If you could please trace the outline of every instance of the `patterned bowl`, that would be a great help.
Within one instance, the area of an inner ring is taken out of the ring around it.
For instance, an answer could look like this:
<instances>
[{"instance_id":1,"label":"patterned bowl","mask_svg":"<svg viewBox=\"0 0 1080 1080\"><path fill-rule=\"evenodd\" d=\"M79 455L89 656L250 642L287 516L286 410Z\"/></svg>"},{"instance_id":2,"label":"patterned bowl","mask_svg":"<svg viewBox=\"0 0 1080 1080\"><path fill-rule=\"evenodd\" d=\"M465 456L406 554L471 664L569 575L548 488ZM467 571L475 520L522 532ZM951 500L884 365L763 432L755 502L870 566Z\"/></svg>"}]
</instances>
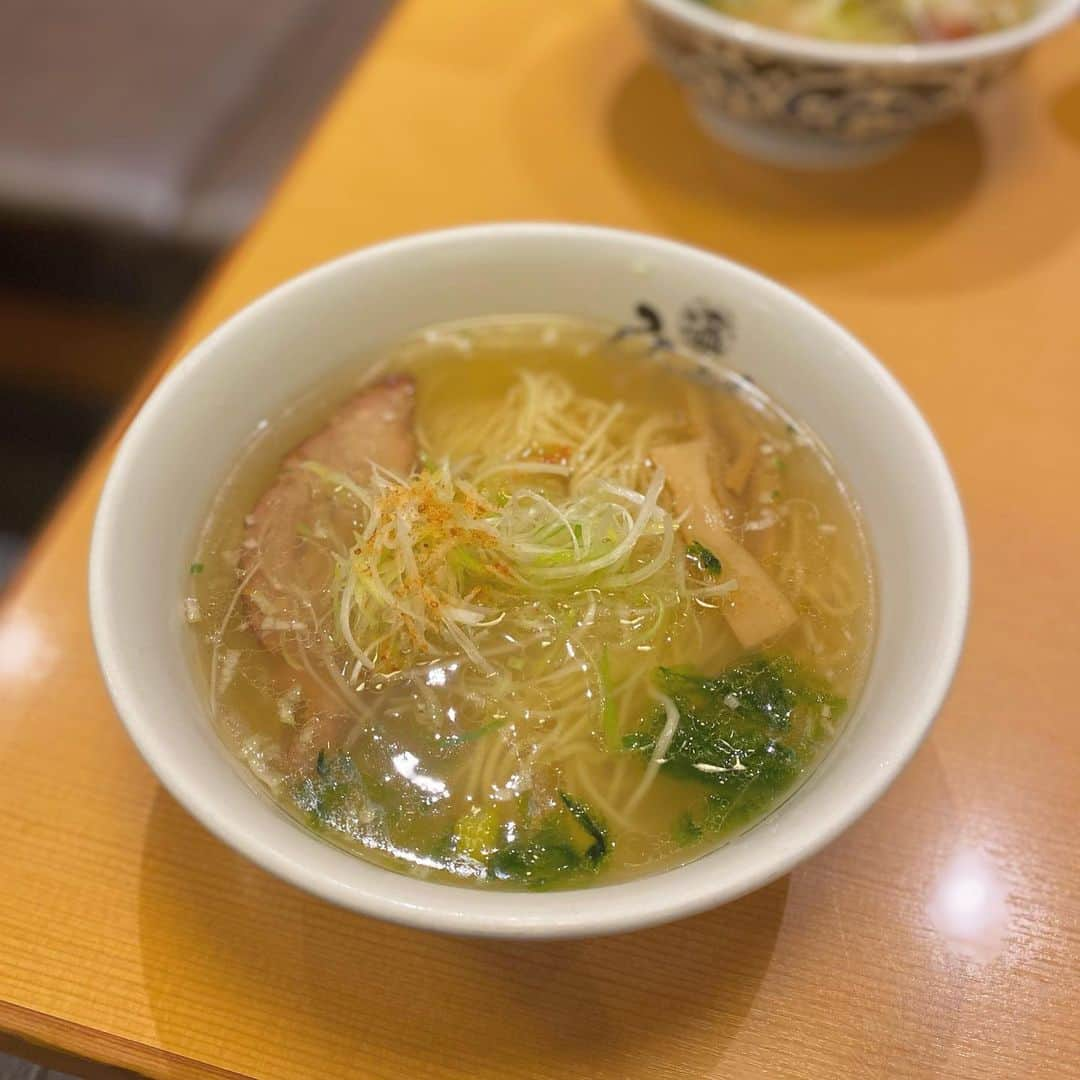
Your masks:
<instances>
[{"instance_id":1,"label":"patterned bowl","mask_svg":"<svg viewBox=\"0 0 1080 1080\"><path fill-rule=\"evenodd\" d=\"M916 130L955 113L1013 66L1032 44L1066 24L1080 10L1080 0L1043 0L1033 17L1009 29L951 42L909 45L848 44L801 37L729 17L692 0L630 0L658 59L684 86L694 112L707 133L748 155L777 164L807 168L829 168L866 164L895 150Z\"/></svg>"}]
</instances>

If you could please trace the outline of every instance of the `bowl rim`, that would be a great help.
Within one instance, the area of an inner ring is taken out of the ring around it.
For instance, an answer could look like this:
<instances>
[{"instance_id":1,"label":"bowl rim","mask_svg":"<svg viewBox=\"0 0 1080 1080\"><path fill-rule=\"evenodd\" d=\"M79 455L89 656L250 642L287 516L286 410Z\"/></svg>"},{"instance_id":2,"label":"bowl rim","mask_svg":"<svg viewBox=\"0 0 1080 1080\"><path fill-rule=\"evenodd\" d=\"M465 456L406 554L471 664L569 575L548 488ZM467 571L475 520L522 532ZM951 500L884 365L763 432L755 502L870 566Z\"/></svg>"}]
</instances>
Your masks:
<instances>
[{"instance_id":1,"label":"bowl rim","mask_svg":"<svg viewBox=\"0 0 1080 1080\"><path fill-rule=\"evenodd\" d=\"M540 939L592 936L629 931L682 918L731 901L772 882L826 846L865 813L897 777L925 738L946 696L962 652L970 601L970 559L967 530L959 495L943 452L925 419L894 376L844 327L792 290L736 262L700 248L633 231L587 225L527 222L464 226L401 237L348 253L290 278L246 305L190 350L162 379L138 412L120 442L103 488L92 529L88 584L92 636L106 687L130 738L159 781L185 809L213 835L263 869L316 896L353 911L411 927L477 937ZM280 850L254 825L214 811L213 800L204 799L201 780L171 755L165 739L139 706L140 693L129 673L138 661L126 653L121 641L121 623L110 602L110 534L116 531L129 475L139 469L144 445L153 441L156 420L168 411L175 394L213 364L215 354L250 323L266 317L282 301L340 273L394 254L418 254L441 245L569 237L624 248L628 257L664 257L712 261L762 295L770 296L849 350L852 360L867 367L915 438L947 526L942 558L955 572L941 606L941 650L938 662L890 747L890 756L835 803L835 808L769 860L754 862L736 875L717 876L693 890L666 889L659 900L638 887L696 865L699 860L624 883L548 893L493 893L434 882L419 883L430 903L404 897L394 884L417 879L380 867L379 887L362 889ZM468 896L498 896L500 911L469 910Z\"/></svg>"},{"instance_id":2,"label":"bowl rim","mask_svg":"<svg viewBox=\"0 0 1080 1080\"><path fill-rule=\"evenodd\" d=\"M1059 29L1080 13L1080 0L1046 0L1038 12L1015 26L956 41L909 44L880 44L835 42L803 36L762 26L716 11L695 0L633 0L638 6L651 8L685 25L714 36L731 40L750 49L774 53L796 61L874 68L895 67L912 71L941 64L965 64L1006 55L1024 49Z\"/></svg>"}]
</instances>

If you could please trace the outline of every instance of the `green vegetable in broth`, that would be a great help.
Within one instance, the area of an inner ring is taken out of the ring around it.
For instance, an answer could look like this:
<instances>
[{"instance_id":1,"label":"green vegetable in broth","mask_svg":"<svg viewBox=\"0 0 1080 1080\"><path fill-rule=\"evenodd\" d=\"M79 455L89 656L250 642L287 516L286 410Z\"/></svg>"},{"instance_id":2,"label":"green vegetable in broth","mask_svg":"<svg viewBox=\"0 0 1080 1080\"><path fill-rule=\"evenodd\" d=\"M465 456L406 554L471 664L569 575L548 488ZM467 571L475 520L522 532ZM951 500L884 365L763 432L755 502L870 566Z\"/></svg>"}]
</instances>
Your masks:
<instances>
[{"instance_id":1,"label":"green vegetable in broth","mask_svg":"<svg viewBox=\"0 0 1080 1080\"><path fill-rule=\"evenodd\" d=\"M592 811L585 805L564 792L560 792L559 796L566 808L577 823L591 839L591 843L585 852L585 856L595 867L608 852L610 844L605 831L596 820Z\"/></svg>"},{"instance_id":2,"label":"green vegetable in broth","mask_svg":"<svg viewBox=\"0 0 1080 1080\"><path fill-rule=\"evenodd\" d=\"M722 572L722 565L720 559L711 551L698 541L692 541L688 547L687 556L694 561L702 572L713 574L718 574Z\"/></svg>"},{"instance_id":3,"label":"green vegetable in broth","mask_svg":"<svg viewBox=\"0 0 1080 1080\"><path fill-rule=\"evenodd\" d=\"M565 793L559 792L559 799L562 804L546 812L535 825L519 837L515 836L493 853L488 862L488 870L494 879L522 884L530 888L542 888L565 879L596 871L611 848L606 832L588 807Z\"/></svg>"},{"instance_id":4,"label":"green vegetable in broth","mask_svg":"<svg viewBox=\"0 0 1080 1080\"><path fill-rule=\"evenodd\" d=\"M313 827L333 829L348 833L358 822L368 822L374 814L375 809L350 755L346 753L336 754L319 751L314 773L300 779L295 786L293 796L298 807L308 815L308 820Z\"/></svg>"},{"instance_id":5,"label":"green vegetable in broth","mask_svg":"<svg viewBox=\"0 0 1080 1080\"><path fill-rule=\"evenodd\" d=\"M679 722L663 754L662 771L710 787L703 812L682 811L675 830L681 842L742 825L772 804L793 785L819 747L828 728L841 716L846 703L787 655L769 657L758 654L712 677L661 668L656 674L657 684L675 706ZM624 748L649 756L654 754L666 719L658 713L642 729L625 735Z\"/></svg>"},{"instance_id":6,"label":"green vegetable in broth","mask_svg":"<svg viewBox=\"0 0 1080 1080\"><path fill-rule=\"evenodd\" d=\"M452 839L453 846L456 851L477 862L483 862L498 848L501 828L499 817L494 807L490 806L483 807L475 805L457 823Z\"/></svg>"},{"instance_id":7,"label":"green vegetable in broth","mask_svg":"<svg viewBox=\"0 0 1080 1080\"><path fill-rule=\"evenodd\" d=\"M224 741L283 810L322 839L387 868L442 882L489 889L558 889L621 881L694 858L765 815L810 770L831 741L862 678L872 633L873 579L858 516L824 449L758 388L735 373L705 374L699 358L649 348L606 327L544 317L433 327L380 359L378 377L329 388L268 423L217 500L191 571L185 614L198 643L214 722Z\"/></svg>"}]
</instances>

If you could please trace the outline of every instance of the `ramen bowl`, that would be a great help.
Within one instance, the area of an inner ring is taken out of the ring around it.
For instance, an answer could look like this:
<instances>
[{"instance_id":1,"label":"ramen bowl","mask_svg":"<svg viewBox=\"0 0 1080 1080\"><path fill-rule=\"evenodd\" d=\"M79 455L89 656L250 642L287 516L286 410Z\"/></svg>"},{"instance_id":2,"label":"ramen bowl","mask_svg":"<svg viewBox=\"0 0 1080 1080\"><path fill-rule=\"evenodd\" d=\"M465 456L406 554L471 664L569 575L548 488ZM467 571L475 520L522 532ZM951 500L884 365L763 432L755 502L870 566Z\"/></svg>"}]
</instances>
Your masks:
<instances>
[{"instance_id":1,"label":"ramen bowl","mask_svg":"<svg viewBox=\"0 0 1080 1080\"><path fill-rule=\"evenodd\" d=\"M178 363L143 406L120 445L100 500L90 555L90 608L100 666L120 718L152 771L184 807L221 840L274 875L355 912L430 930L508 938L572 937L629 930L684 916L734 899L773 880L826 845L879 798L919 745L943 700L961 650L968 600L968 552L960 504L944 458L924 420L899 385L867 350L826 315L778 284L715 255L652 237L582 226L521 224L474 227L405 238L345 256L286 283L237 314ZM753 378L824 439L863 513L876 563L878 616L871 668L843 732L806 782L755 826L711 853L672 869L622 882L549 892L494 891L444 884L391 871L333 846L298 824L255 787L216 733L184 612L189 558L212 500L253 431L321 381L350 365L367 363L420 327L483 316L553 313L577 316L679 344L708 364L721 363Z\"/></svg>"},{"instance_id":2,"label":"ramen bowl","mask_svg":"<svg viewBox=\"0 0 1080 1080\"><path fill-rule=\"evenodd\" d=\"M798 36L731 17L693 0L632 0L634 10L657 59L682 85L693 113L708 134L746 155L783 166L824 169L869 164L898 149L917 130L957 114L1012 69L1030 47L1071 20L1078 10L1077 0L1042 0L1032 17L1010 28L953 41L898 45L843 43Z\"/></svg>"}]
</instances>

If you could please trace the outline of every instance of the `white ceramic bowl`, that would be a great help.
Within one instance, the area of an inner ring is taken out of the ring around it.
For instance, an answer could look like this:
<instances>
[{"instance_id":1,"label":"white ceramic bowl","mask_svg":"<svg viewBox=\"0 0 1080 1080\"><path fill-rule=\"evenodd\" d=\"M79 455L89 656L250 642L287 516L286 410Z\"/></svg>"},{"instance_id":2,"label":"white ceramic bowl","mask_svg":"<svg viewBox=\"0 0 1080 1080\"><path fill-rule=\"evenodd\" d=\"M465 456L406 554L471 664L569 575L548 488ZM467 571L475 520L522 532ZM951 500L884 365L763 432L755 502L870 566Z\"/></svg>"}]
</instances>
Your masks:
<instances>
[{"instance_id":1,"label":"white ceramic bowl","mask_svg":"<svg viewBox=\"0 0 1080 1080\"><path fill-rule=\"evenodd\" d=\"M730 17L693 0L632 0L633 7L659 61L682 83L692 108L706 132L748 155L777 164L810 168L831 168L866 164L896 150L915 130L955 114L1006 73L1034 43L1063 26L1078 13L1080 0L1036 0L1036 14L1013 28L951 42L908 45L838 43L794 35Z\"/></svg>"},{"instance_id":2,"label":"white ceramic bowl","mask_svg":"<svg viewBox=\"0 0 1080 1080\"><path fill-rule=\"evenodd\" d=\"M922 416L892 377L854 338L810 304L766 278L706 252L647 236L581 226L520 224L474 227L406 238L349 255L287 282L239 313L189 354L161 383L130 426L108 476L95 523L90 561L90 602L95 645L111 697L136 746L170 792L213 833L261 866L306 890L353 910L419 927L475 935L530 938L606 934L673 919L731 900L783 874L837 836L880 796L923 739L945 694L961 649L967 609L969 569L963 514L945 460ZM821 436L832 450L866 516L877 565L880 613L875 653L867 684L839 741L806 783L765 821L724 847L682 867L627 883L554 893L489 892L426 882L377 867L317 839L252 788L213 731L182 612L188 565L212 498L253 429L323 378L430 323L495 314L560 312L621 324L639 322L642 303L663 322L663 332L705 348L724 346L723 363L751 375Z\"/></svg>"}]
</instances>

